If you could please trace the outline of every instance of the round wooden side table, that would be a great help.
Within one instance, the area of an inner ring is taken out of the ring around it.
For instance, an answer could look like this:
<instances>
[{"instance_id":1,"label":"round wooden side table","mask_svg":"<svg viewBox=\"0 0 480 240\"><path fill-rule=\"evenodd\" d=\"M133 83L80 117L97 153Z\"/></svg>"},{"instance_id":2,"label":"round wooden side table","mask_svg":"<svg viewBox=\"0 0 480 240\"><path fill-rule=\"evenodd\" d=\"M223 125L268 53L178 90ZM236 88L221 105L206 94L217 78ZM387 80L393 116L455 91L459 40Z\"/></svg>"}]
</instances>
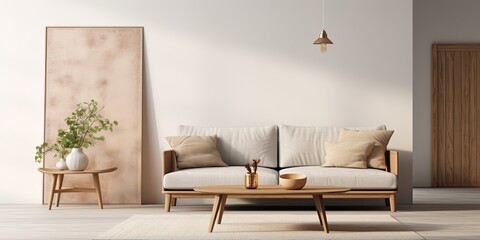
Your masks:
<instances>
[{"instance_id":1,"label":"round wooden side table","mask_svg":"<svg viewBox=\"0 0 480 240\"><path fill-rule=\"evenodd\" d=\"M103 169L95 169L79 171L65 170L52 169L46 168L39 168L38 170L43 173L52 175L52 179L51 183L49 201L48 205L48 209L51 210L54 194L57 193L56 206L59 207L61 193L76 192L96 192L97 196L98 204L101 210L103 209L103 205L100 186L99 174L104 173L112 172L118 169L114 166L113 168ZM63 180L65 175L69 175L70 174L91 174L93 178L94 184L94 188L62 188ZM58 188L56 188L57 182L58 180Z\"/></svg>"}]
</instances>

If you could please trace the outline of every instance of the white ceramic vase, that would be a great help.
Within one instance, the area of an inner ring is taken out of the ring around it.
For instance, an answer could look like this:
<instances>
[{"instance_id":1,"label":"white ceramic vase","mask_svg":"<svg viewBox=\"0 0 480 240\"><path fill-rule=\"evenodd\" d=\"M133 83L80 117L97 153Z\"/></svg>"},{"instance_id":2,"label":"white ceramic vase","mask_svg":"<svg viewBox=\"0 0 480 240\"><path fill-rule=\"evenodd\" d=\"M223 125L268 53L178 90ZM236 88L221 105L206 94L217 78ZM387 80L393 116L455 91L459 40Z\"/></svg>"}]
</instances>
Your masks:
<instances>
[{"instance_id":1,"label":"white ceramic vase","mask_svg":"<svg viewBox=\"0 0 480 240\"><path fill-rule=\"evenodd\" d=\"M65 160L66 159L60 158L58 162L57 162L55 166L56 166L57 169L62 170L68 170L68 168Z\"/></svg>"},{"instance_id":2,"label":"white ceramic vase","mask_svg":"<svg viewBox=\"0 0 480 240\"><path fill-rule=\"evenodd\" d=\"M69 170L80 171L85 170L88 165L88 157L83 153L83 149L81 148L72 148L71 152L67 155L66 159L66 163L68 167Z\"/></svg>"}]
</instances>

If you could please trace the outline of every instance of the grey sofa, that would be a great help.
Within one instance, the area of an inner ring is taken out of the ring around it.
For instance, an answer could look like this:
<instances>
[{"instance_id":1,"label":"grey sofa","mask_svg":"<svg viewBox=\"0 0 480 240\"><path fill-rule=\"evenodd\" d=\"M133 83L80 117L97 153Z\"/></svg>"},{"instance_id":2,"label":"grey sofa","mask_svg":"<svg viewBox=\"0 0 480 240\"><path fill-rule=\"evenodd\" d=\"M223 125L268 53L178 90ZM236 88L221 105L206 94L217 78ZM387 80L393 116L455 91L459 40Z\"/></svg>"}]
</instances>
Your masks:
<instances>
[{"instance_id":1,"label":"grey sofa","mask_svg":"<svg viewBox=\"0 0 480 240\"><path fill-rule=\"evenodd\" d=\"M363 169L328 167L320 167L325 161L324 141L336 141L342 127L301 127L282 125L265 127L223 128L208 128L202 127L180 126L178 130L178 135L192 136L197 135L218 135L217 148L228 167L212 167L177 170L176 165L176 156L173 150L164 151L163 158L163 178L162 191L165 195L165 211L170 211L171 206L176 206L176 198L204 198L213 196L193 191L195 187L211 185L244 185L245 163L254 159L262 159L258 169L260 185L278 185L278 178L281 173L302 173L307 175L307 185L336 186L349 187L351 191L337 194L325 195L324 198L381 198L386 199L392 212L396 211L395 195L397 191L398 171L398 151L386 151L387 170L373 169ZM380 130L387 128L383 125L373 127L353 128L349 129L361 129Z\"/></svg>"}]
</instances>

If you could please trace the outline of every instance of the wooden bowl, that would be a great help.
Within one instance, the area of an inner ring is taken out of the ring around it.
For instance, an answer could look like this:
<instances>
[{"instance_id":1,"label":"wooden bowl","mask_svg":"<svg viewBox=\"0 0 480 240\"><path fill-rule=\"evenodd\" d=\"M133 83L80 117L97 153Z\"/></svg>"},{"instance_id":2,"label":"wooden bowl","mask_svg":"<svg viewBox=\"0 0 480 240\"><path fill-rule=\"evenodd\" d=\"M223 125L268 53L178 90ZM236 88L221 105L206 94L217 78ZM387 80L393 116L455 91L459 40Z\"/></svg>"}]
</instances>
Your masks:
<instances>
[{"instance_id":1,"label":"wooden bowl","mask_svg":"<svg viewBox=\"0 0 480 240\"><path fill-rule=\"evenodd\" d=\"M302 189L305 185L307 180L307 176L303 174L289 173L291 174L284 174L280 175L279 180L280 185L286 189L289 190L297 190Z\"/></svg>"}]
</instances>

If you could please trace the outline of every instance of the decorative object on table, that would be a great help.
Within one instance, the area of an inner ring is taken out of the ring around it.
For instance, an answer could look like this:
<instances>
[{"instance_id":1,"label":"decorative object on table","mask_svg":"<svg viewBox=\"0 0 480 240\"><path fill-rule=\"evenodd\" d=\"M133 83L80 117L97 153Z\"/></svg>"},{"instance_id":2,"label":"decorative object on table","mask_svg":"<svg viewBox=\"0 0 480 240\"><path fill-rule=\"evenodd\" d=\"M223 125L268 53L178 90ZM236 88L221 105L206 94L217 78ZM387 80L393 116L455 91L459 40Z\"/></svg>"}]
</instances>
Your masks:
<instances>
[{"instance_id":1,"label":"decorative object on table","mask_svg":"<svg viewBox=\"0 0 480 240\"><path fill-rule=\"evenodd\" d=\"M318 44L320 45L320 49L322 53L326 53L327 51L327 44L333 44L333 42L329 39L325 30L325 10L324 12L325 7L324 0L322 0L322 31L319 36L319 38L312 44Z\"/></svg>"},{"instance_id":2,"label":"decorative object on table","mask_svg":"<svg viewBox=\"0 0 480 240\"><path fill-rule=\"evenodd\" d=\"M91 99L97 100L102 105L106 105L101 114L107 117L113 117L120 122L114 133L104 132L106 142L97 142L93 148L83 149L89 160L88 168L107 168L111 166L117 166L118 170L112 174L103 175L102 180L109 183L103 190L104 203L135 204L141 204L142 166L142 115L143 63L143 27L100 27L64 26L62 27L46 27L45 86L45 109L44 142L55 142L57 130L65 127L64 117L71 113L76 104ZM61 201L65 203L96 203L95 195L66 194ZM77 175L72 175L66 184L71 186L88 187L91 180ZM43 203L48 202L49 189L51 178L44 177ZM54 168L56 161L52 161L51 154L46 154L44 164L44 168ZM146 132L147 136L152 133Z\"/></svg>"},{"instance_id":3,"label":"decorative object on table","mask_svg":"<svg viewBox=\"0 0 480 240\"><path fill-rule=\"evenodd\" d=\"M303 174L300 174L290 173L288 174L281 174L279 178L279 182L282 187L288 190L297 190L302 189L305 185L307 180L307 176Z\"/></svg>"},{"instance_id":4,"label":"decorative object on table","mask_svg":"<svg viewBox=\"0 0 480 240\"><path fill-rule=\"evenodd\" d=\"M98 103L94 100L89 100L91 101L77 104L75 111L72 112L70 116L65 119L65 121L68 126L67 130L59 129L59 135L72 149L65 159L69 170L85 170L88 165L88 157L83 152L83 148L87 148L94 145L96 141L105 141L105 136L98 134L101 132L107 130L111 132L113 131L113 127L118 125L118 121L114 120L112 121L106 118L100 113L105 107L98 107Z\"/></svg>"},{"instance_id":5,"label":"decorative object on table","mask_svg":"<svg viewBox=\"0 0 480 240\"><path fill-rule=\"evenodd\" d=\"M55 166L57 169L62 170L68 170L68 167L64 158L60 158L59 161L58 160Z\"/></svg>"},{"instance_id":6,"label":"decorative object on table","mask_svg":"<svg viewBox=\"0 0 480 240\"><path fill-rule=\"evenodd\" d=\"M247 168L247 172L245 175L245 188L250 189L254 189L258 188L258 180L257 167L261 160L259 159L253 159L253 163L251 165L247 163L245 166L246 170ZM253 171L252 169L253 167Z\"/></svg>"},{"instance_id":7,"label":"decorative object on table","mask_svg":"<svg viewBox=\"0 0 480 240\"><path fill-rule=\"evenodd\" d=\"M82 171L86 169L88 165L88 156L84 154L83 149L84 148L72 148L71 152L67 155L66 164L69 170L78 171Z\"/></svg>"},{"instance_id":8,"label":"decorative object on table","mask_svg":"<svg viewBox=\"0 0 480 240\"><path fill-rule=\"evenodd\" d=\"M103 107L99 108L98 103L94 100L89 100L91 101L78 104L74 112L72 112L70 116L65 119L68 129L59 129L57 132L57 142L51 145L44 143L36 148L36 152L35 161L40 162L46 152L53 151L56 153L54 157L60 156L61 160L56 165L57 169L66 170L84 170L88 165L88 158L83 152L82 147L87 148L94 145L95 141L101 141L105 140L105 136L97 135L102 131L108 130L112 133L113 127L118 125L118 121L112 121L99 114ZM70 148L72 150L66 157L66 162L64 159L69 150Z\"/></svg>"}]
</instances>

